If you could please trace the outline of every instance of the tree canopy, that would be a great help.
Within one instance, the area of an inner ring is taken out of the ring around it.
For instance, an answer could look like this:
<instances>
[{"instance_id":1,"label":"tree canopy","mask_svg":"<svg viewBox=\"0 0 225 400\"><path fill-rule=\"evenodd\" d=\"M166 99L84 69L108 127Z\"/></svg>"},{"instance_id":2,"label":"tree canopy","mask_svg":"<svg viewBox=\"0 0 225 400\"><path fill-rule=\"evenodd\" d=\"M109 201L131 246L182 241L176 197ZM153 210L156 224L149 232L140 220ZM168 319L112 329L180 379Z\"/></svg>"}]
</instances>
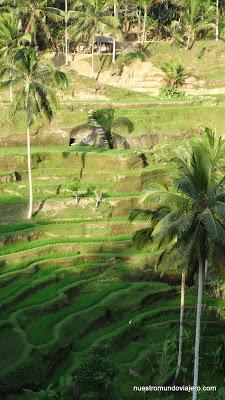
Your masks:
<instances>
[{"instance_id":1,"label":"tree canopy","mask_svg":"<svg viewBox=\"0 0 225 400\"><path fill-rule=\"evenodd\" d=\"M83 16L88 14L87 24L82 24L82 32L86 29L86 33L82 34L82 40L86 40L90 45L90 38L95 30L95 24L93 24L91 30L89 23L95 15L98 8L103 14L109 28L115 26L111 17L118 17L121 31L127 34L136 32L143 46L145 41L154 38L166 39L171 38L186 46L188 50L193 44L196 39L209 37L215 39L218 35L224 37L225 19L225 0L215 1L217 0L190 0L186 1L182 0L143 0L138 2L134 1L120 0L116 1L106 0L98 1L86 0L82 2L78 1L50 0L37 0L33 1L19 0L0 0L0 8L3 13L7 13L16 14L18 21L22 21L23 33L29 33L32 37L33 44L41 50L48 48L63 48L64 43L62 39L64 32L64 19L57 18L55 13L50 11L51 8L59 11L59 15L66 11L68 28L79 26ZM72 35L68 38L75 45L80 41L80 30L79 28L76 35ZM101 27L98 22L98 30L97 34L101 34ZM74 28L70 31L74 33Z\"/></svg>"}]
</instances>

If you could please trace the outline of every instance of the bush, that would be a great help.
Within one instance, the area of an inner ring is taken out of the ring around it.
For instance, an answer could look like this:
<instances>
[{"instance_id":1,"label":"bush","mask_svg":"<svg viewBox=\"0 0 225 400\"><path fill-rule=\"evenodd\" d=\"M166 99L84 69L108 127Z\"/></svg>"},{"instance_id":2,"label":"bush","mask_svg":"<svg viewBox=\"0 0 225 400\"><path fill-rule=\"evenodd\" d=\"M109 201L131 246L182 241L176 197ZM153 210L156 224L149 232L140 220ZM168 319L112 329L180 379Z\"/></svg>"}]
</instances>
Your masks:
<instances>
[{"instance_id":1,"label":"bush","mask_svg":"<svg viewBox=\"0 0 225 400\"><path fill-rule=\"evenodd\" d=\"M102 400L112 398L113 387L113 383L116 375L117 370L110 353L108 347L100 345L95 345L90 351L86 358L82 363L77 371L77 381L80 388L81 394L85 394L87 399L87 394L95 397L95 394L98 394Z\"/></svg>"},{"instance_id":2,"label":"bush","mask_svg":"<svg viewBox=\"0 0 225 400\"><path fill-rule=\"evenodd\" d=\"M177 99L183 98L185 97L185 93L174 88L170 87L164 87L160 89L160 95L168 98Z\"/></svg>"}]
</instances>

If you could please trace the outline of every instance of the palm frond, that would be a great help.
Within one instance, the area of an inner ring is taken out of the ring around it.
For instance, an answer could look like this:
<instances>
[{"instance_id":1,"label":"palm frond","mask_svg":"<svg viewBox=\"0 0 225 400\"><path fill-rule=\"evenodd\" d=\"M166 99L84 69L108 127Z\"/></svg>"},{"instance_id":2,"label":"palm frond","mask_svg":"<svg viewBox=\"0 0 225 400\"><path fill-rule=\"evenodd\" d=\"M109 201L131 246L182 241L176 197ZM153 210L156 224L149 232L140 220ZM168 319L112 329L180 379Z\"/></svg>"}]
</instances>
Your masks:
<instances>
[{"instance_id":1,"label":"palm frond","mask_svg":"<svg viewBox=\"0 0 225 400\"><path fill-rule=\"evenodd\" d=\"M132 221L133 221L138 218L144 218L146 220L150 220L153 214L153 211L147 209L143 209L137 208L132 210L129 216L129 220Z\"/></svg>"},{"instance_id":2,"label":"palm frond","mask_svg":"<svg viewBox=\"0 0 225 400\"><path fill-rule=\"evenodd\" d=\"M133 241L138 249L139 249L145 246L152 241L152 228L144 228L135 232L135 233L133 236Z\"/></svg>"},{"instance_id":3,"label":"palm frond","mask_svg":"<svg viewBox=\"0 0 225 400\"><path fill-rule=\"evenodd\" d=\"M209 235L213 240L217 240L217 230L215 221L211 211L208 209L207 209L202 212L200 217L203 224L204 224L205 228Z\"/></svg>"}]
</instances>

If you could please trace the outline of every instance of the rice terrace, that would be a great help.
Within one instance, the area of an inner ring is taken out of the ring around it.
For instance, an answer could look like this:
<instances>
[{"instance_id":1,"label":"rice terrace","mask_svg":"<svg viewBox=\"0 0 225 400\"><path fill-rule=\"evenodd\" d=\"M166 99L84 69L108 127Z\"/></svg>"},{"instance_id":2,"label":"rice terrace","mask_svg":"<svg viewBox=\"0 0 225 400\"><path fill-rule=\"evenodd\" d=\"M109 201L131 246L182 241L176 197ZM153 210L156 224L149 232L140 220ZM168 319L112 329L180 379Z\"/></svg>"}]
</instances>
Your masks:
<instances>
[{"instance_id":1,"label":"rice terrace","mask_svg":"<svg viewBox=\"0 0 225 400\"><path fill-rule=\"evenodd\" d=\"M138 399L173 400L225 400L225 56L225 0L70 0L1 0L0 5L0 400L134 400Z\"/></svg>"}]
</instances>

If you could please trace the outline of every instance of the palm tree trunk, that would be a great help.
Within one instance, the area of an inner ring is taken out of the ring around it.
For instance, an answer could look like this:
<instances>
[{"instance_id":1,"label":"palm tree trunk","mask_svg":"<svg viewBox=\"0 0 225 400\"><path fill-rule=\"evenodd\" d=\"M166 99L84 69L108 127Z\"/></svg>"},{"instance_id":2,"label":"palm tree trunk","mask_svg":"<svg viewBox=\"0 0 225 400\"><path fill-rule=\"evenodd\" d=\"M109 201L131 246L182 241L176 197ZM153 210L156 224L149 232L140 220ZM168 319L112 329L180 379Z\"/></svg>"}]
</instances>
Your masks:
<instances>
[{"instance_id":1,"label":"palm tree trunk","mask_svg":"<svg viewBox=\"0 0 225 400\"><path fill-rule=\"evenodd\" d=\"M204 273L205 271L204 275L205 283L207 281L208 269L208 261L206 258L205 265L205 269Z\"/></svg>"},{"instance_id":2,"label":"palm tree trunk","mask_svg":"<svg viewBox=\"0 0 225 400\"><path fill-rule=\"evenodd\" d=\"M69 1L65 0L65 62L67 66L68 64L68 35L67 18L68 6L68 2Z\"/></svg>"},{"instance_id":3,"label":"palm tree trunk","mask_svg":"<svg viewBox=\"0 0 225 400\"><path fill-rule=\"evenodd\" d=\"M12 83L11 81L9 87L9 91L10 103L14 102L13 101L13 88ZM10 81L12 78L12 76L11 71L9 75Z\"/></svg>"},{"instance_id":4,"label":"palm tree trunk","mask_svg":"<svg viewBox=\"0 0 225 400\"><path fill-rule=\"evenodd\" d=\"M114 17L117 17L117 5L115 1L114 4Z\"/></svg>"},{"instance_id":5,"label":"palm tree trunk","mask_svg":"<svg viewBox=\"0 0 225 400\"><path fill-rule=\"evenodd\" d=\"M189 32L188 36L186 48L186 50L189 50L190 48L191 35Z\"/></svg>"},{"instance_id":6,"label":"palm tree trunk","mask_svg":"<svg viewBox=\"0 0 225 400\"><path fill-rule=\"evenodd\" d=\"M219 0L216 0L216 41L220 40L219 39Z\"/></svg>"},{"instance_id":7,"label":"palm tree trunk","mask_svg":"<svg viewBox=\"0 0 225 400\"><path fill-rule=\"evenodd\" d=\"M27 153L28 171L29 189L29 208L27 218L30 219L32 218L33 204L33 197L32 182L31 163L31 154L30 135L30 110L27 108L26 112L27 116Z\"/></svg>"},{"instance_id":8,"label":"palm tree trunk","mask_svg":"<svg viewBox=\"0 0 225 400\"><path fill-rule=\"evenodd\" d=\"M35 28L33 36L34 34L34 46L37 51L37 37L36 26Z\"/></svg>"},{"instance_id":9,"label":"palm tree trunk","mask_svg":"<svg viewBox=\"0 0 225 400\"><path fill-rule=\"evenodd\" d=\"M116 57L116 39L117 38L113 37L113 50L112 59L112 63L115 63ZM116 19L118 15L117 10L117 4L115 0L114 2L114 17L116 17Z\"/></svg>"},{"instance_id":10,"label":"palm tree trunk","mask_svg":"<svg viewBox=\"0 0 225 400\"><path fill-rule=\"evenodd\" d=\"M185 281L186 275L185 271L182 272L181 287L181 294L180 313L180 322L179 341L179 347L178 356L177 367L173 382L175 383L178 377L180 371L182 359L183 340L184 336L184 310L185 290Z\"/></svg>"},{"instance_id":11,"label":"palm tree trunk","mask_svg":"<svg viewBox=\"0 0 225 400\"><path fill-rule=\"evenodd\" d=\"M127 4L125 4L124 17L124 31L127 31L127 26L128 22L127 17L128 12L128 8Z\"/></svg>"},{"instance_id":12,"label":"palm tree trunk","mask_svg":"<svg viewBox=\"0 0 225 400\"><path fill-rule=\"evenodd\" d=\"M92 40L91 51L91 78L95 77L94 76L94 36Z\"/></svg>"},{"instance_id":13,"label":"palm tree trunk","mask_svg":"<svg viewBox=\"0 0 225 400\"><path fill-rule=\"evenodd\" d=\"M112 59L112 63L115 63L116 57L116 39L117 38L113 37L113 50Z\"/></svg>"},{"instance_id":14,"label":"palm tree trunk","mask_svg":"<svg viewBox=\"0 0 225 400\"><path fill-rule=\"evenodd\" d=\"M192 400L196 400L197 398L197 388L198 384L199 368L199 359L200 339L201 315L202 307L202 302L203 282L203 276L204 262L202 258L200 258L199 261L198 283L198 295L197 306L196 325L196 329L195 346L195 350L194 371L194 378L193 387L194 385L193 391Z\"/></svg>"},{"instance_id":15,"label":"palm tree trunk","mask_svg":"<svg viewBox=\"0 0 225 400\"><path fill-rule=\"evenodd\" d=\"M141 25L141 12L139 8L136 13L137 13L138 27L138 40L140 40Z\"/></svg>"},{"instance_id":16,"label":"palm tree trunk","mask_svg":"<svg viewBox=\"0 0 225 400\"><path fill-rule=\"evenodd\" d=\"M145 40L146 30L147 13L147 6L145 6L144 9L144 14L143 27L142 42L142 49L144 49Z\"/></svg>"}]
</instances>

